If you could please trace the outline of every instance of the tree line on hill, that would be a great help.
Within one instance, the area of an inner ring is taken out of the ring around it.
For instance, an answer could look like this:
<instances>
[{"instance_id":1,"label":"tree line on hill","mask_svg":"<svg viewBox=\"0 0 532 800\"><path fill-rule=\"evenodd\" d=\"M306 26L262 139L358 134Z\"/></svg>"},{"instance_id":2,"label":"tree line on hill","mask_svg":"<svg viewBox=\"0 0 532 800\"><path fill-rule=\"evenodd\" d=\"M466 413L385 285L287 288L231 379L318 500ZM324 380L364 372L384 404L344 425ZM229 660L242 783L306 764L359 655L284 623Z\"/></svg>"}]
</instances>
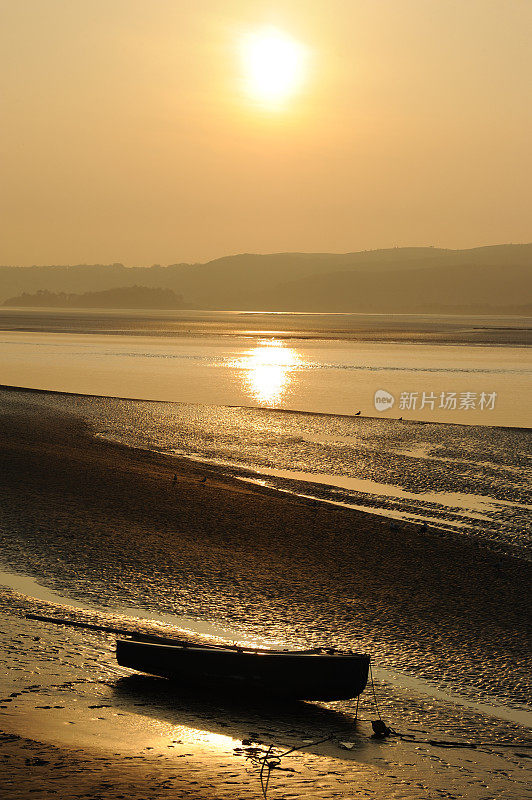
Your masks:
<instances>
[{"instance_id":1,"label":"tree line on hill","mask_svg":"<svg viewBox=\"0 0 532 800\"><path fill-rule=\"evenodd\" d=\"M149 287L134 285L99 291L87 292L80 294L68 294L64 292L51 292L42 288L33 294L24 292L18 296L6 299L3 306L32 307L87 308L116 308L139 309L143 308L164 309L180 309L185 307L182 296L169 289Z\"/></svg>"},{"instance_id":2,"label":"tree line on hill","mask_svg":"<svg viewBox=\"0 0 532 800\"><path fill-rule=\"evenodd\" d=\"M531 314L532 244L509 244L463 250L451 250L432 247L398 248L341 254L317 253L244 254L223 257L203 264L171 264L167 266L127 267L122 264L62 266L0 267L0 302L9 298L9 305L28 294L34 296L36 292L63 293L70 297L113 290L119 293L116 297L76 299L84 307L105 301L105 308L116 302L122 308L126 300L119 295L128 287L145 292L149 289L174 292L181 302L184 295L188 308L219 310L239 310L391 313L454 312ZM144 294L143 307L184 307L166 304L175 301Z\"/></svg>"}]
</instances>

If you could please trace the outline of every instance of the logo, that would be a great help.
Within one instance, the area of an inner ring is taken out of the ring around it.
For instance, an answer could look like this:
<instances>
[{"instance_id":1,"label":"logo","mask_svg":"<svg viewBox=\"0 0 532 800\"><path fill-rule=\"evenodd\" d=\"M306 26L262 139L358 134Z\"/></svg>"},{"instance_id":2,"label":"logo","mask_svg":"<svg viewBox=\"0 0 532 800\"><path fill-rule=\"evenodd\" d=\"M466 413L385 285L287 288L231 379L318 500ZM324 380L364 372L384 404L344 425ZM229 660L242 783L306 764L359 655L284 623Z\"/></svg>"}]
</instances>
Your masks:
<instances>
[{"instance_id":1,"label":"logo","mask_svg":"<svg viewBox=\"0 0 532 800\"><path fill-rule=\"evenodd\" d=\"M384 411L389 409L393 407L395 400L394 396L388 392L384 390L377 390L374 395L374 402L375 408L379 411Z\"/></svg>"}]
</instances>

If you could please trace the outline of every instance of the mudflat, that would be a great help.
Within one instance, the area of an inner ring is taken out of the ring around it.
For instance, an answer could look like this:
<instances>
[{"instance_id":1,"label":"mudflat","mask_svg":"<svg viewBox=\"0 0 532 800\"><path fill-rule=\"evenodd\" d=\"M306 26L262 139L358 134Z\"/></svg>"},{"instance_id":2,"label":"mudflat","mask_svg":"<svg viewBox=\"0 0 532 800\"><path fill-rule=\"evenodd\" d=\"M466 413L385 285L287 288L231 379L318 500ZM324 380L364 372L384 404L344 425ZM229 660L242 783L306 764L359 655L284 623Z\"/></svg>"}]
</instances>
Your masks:
<instances>
[{"instance_id":1,"label":"mudflat","mask_svg":"<svg viewBox=\"0 0 532 800\"><path fill-rule=\"evenodd\" d=\"M527 701L526 622L527 565L455 537L424 532L416 524L402 524L399 534L384 518L288 495L228 477L221 470L100 440L76 416L37 413L29 401L3 417L1 436L2 548L4 568L38 577L65 596L64 606L45 604L6 588L0 593L3 667L0 691L0 756L5 761L0 786L6 798L41 796L118 797L235 797L261 796L257 771L242 740L300 749L282 764L296 772L273 771L270 796L440 798L524 798L528 755L526 731L514 722L474 710L474 700L491 694ZM140 605L167 613L187 613L228 622L233 629L288 644L327 643L331 618L337 631L344 624L344 644L357 648L356 630L377 664L440 682L460 674L470 692L470 708L434 698L382 679L376 681L380 712L395 729L418 742L395 737L382 743L371 739L370 720L377 715L369 692L363 696L359 722L354 726L354 703L275 705L260 699L241 701L172 689L163 681L134 676L116 665L112 636L66 629L24 619L27 610L92 619L117 618L116 608ZM428 742L443 739L482 744L472 749L442 748ZM67 604L69 595L102 609L97 613L74 611ZM328 743L311 744L330 735Z\"/></svg>"}]
</instances>

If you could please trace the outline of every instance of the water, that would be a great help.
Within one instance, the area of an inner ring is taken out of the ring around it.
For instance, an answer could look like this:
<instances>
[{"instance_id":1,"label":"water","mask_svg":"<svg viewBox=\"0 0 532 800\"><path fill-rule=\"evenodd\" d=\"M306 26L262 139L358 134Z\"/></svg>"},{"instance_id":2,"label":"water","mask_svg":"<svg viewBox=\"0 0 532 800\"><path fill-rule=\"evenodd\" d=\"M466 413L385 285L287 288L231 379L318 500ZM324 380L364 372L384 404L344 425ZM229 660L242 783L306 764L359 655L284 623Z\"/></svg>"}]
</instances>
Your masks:
<instances>
[{"instance_id":1,"label":"water","mask_svg":"<svg viewBox=\"0 0 532 800\"><path fill-rule=\"evenodd\" d=\"M2 384L90 394L228 406L246 406L348 415L374 416L479 425L530 426L532 401L532 364L525 344L529 340L530 320L523 318L488 318L361 315L351 314L327 315L211 313L185 312L178 315L167 312L137 314L134 318L123 313L92 314L85 312L19 312L0 310L0 334ZM390 406L375 405L375 394L385 392L394 398Z\"/></svg>"},{"instance_id":2,"label":"water","mask_svg":"<svg viewBox=\"0 0 532 800\"><path fill-rule=\"evenodd\" d=\"M436 542L475 540L480 560L491 553L493 574L521 575L524 562L530 559L530 410L532 368L525 344L529 321L423 317L378 320L360 315L145 314L134 318L125 314L14 312L0 312L1 382L55 391L80 392L80 396L1 391L1 409L52 418L72 415L83 420L95 436L138 448L196 459L242 481L259 483L325 503L365 510L399 523L426 523L427 550ZM487 624L479 646L477 633L462 616L435 622L429 609L420 610L415 633L407 597L394 597L393 575L385 597L360 596L346 564L338 562L338 585L332 589L312 579L324 550L319 528L312 530L301 572L276 552L274 564L261 563L260 581L255 572L253 547L241 564L227 544L218 541L200 571L192 543L177 556L187 581L175 584L164 563L125 540L116 557L85 562L86 542L72 538L71 562L62 558L64 542L13 529L5 523L3 560L9 566L42 577L49 587L114 611L148 609L153 619L164 614L198 621L247 636L273 637L290 645L322 643L325 631L335 645L369 648L389 667L469 690L522 703L525 697L523 648L507 629L502 634ZM383 412L375 407L374 396L379 389L392 394L395 404ZM348 542L342 552L356 559L356 542ZM442 572L453 577L461 565L446 565ZM410 408L400 407L403 391L410 397ZM482 662L490 639L495 653ZM336 576L333 551L327 569ZM295 603L292 586L301 587L301 596Z\"/></svg>"}]
</instances>

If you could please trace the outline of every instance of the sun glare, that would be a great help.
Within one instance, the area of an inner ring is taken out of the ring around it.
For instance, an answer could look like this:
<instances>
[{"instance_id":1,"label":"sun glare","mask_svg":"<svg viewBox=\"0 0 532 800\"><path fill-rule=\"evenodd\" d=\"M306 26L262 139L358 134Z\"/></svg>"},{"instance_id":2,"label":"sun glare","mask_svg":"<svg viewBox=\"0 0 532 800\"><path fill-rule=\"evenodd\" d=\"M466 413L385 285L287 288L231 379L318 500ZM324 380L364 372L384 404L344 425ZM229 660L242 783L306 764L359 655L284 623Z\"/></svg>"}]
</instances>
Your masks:
<instances>
[{"instance_id":1,"label":"sun glare","mask_svg":"<svg viewBox=\"0 0 532 800\"><path fill-rule=\"evenodd\" d=\"M245 36L243 47L244 67L248 92L255 98L271 105L277 105L287 100L300 86L304 78L306 55L305 46L275 28L268 28Z\"/></svg>"},{"instance_id":2,"label":"sun glare","mask_svg":"<svg viewBox=\"0 0 532 800\"><path fill-rule=\"evenodd\" d=\"M295 349L284 346L282 342L275 340L266 340L247 352L244 357L234 364L244 370L243 381L245 391L260 405L278 405L286 394L292 379L292 373L302 365L302 359Z\"/></svg>"}]
</instances>

